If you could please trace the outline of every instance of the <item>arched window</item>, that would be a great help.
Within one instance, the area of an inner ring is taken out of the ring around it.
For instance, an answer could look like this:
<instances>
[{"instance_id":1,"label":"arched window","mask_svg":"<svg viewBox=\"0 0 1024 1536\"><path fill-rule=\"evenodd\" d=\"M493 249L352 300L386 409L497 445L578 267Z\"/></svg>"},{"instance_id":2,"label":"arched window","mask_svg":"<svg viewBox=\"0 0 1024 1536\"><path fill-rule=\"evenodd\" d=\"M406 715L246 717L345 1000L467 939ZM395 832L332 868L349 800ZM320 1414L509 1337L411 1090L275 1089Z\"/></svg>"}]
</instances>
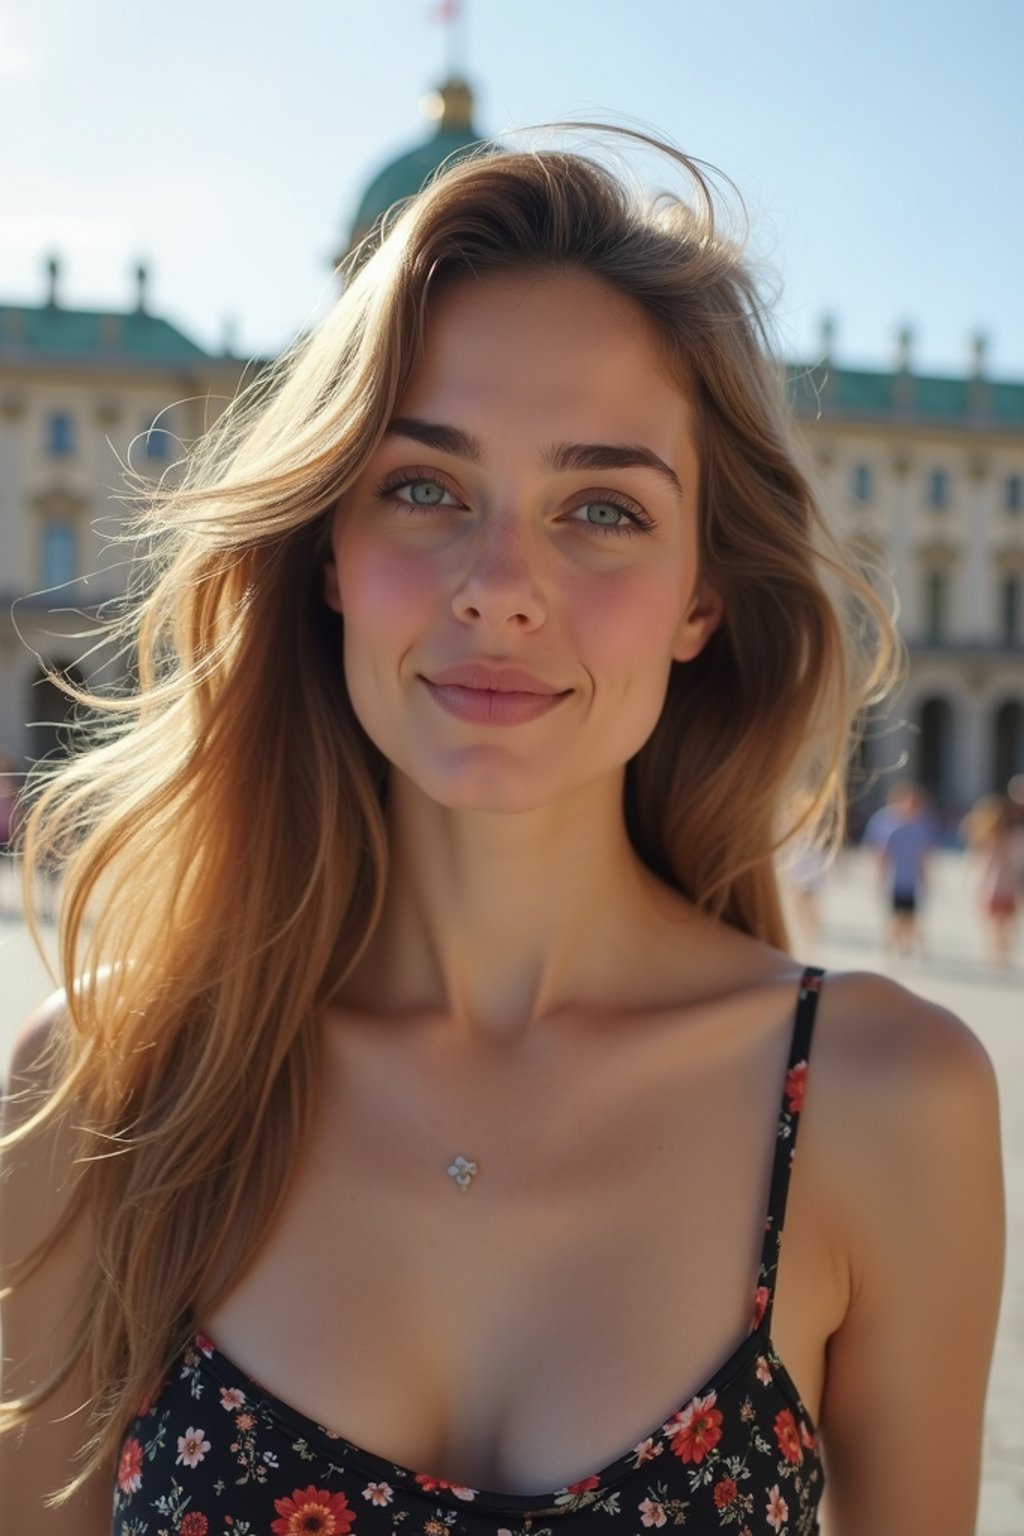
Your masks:
<instances>
[{"instance_id":1,"label":"arched window","mask_svg":"<svg viewBox=\"0 0 1024 1536\"><path fill-rule=\"evenodd\" d=\"M1001 639L1006 646L1015 646L1022 641L1021 608L1021 581L1016 575L1010 575L1003 578L1001 585Z\"/></svg>"},{"instance_id":2,"label":"arched window","mask_svg":"<svg viewBox=\"0 0 1024 1536\"><path fill-rule=\"evenodd\" d=\"M52 457L67 457L73 455L75 446L74 441L73 418L67 411L50 412L46 420L46 445L48 454Z\"/></svg>"},{"instance_id":3,"label":"arched window","mask_svg":"<svg viewBox=\"0 0 1024 1536\"><path fill-rule=\"evenodd\" d=\"M44 524L42 539L42 583L45 588L58 587L74 580L78 573L78 536L74 524L65 520L52 520Z\"/></svg>"},{"instance_id":4,"label":"arched window","mask_svg":"<svg viewBox=\"0 0 1024 1536\"><path fill-rule=\"evenodd\" d=\"M949 590L949 578L946 571L939 569L931 569L926 574L924 600L924 624L925 638L932 642L939 642L946 637L948 626Z\"/></svg>"},{"instance_id":5,"label":"arched window","mask_svg":"<svg viewBox=\"0 0 1024 1536\"><path fill-rule=\"evenodd\" d=\"M940 697L933 697L923 701L919 713L919 727L916 778L938 803L947 799L952 781L952 710L948 700Z\"/></svg>"},{"instance_id":6,"label":"arched window","mask_svg":"<svg viewBox=\"0 0 1024 1536\"><path fill-rule=\"evenodd\" d=\"M926 485L926 500L929 507L938 510L942 509L948 506L950 499L951 486L949 473L945 469L939 468L933 468L928 475Z\"/></svg>"},{"instance_id":7,"label":"arched window","mask_svg":"<svg viewBox=\"0 0 1024 1536\"><path fill-rule=\"evenodd\" d=\"M75 716L75 705L46 675L40 667L27 690L24 703L28 757L32 760L62 756L71 750L73 741L69 726ZM84 677L77 666L71 663L62 663L51 658L48 663L51 669L61 674L79 687L84 687Z\"/></svg>"},{"instance_id":8,"label":"arched window","mask_svg":"<svg viewBox=\"0 0 1024 1536\"><path fill-rule=\"evenodd\" d=\"M866 503L871 502L874 497L874 479L872 465L863 462L854 464L851 475L851 492L854 499L859 502Z\"/></svg>"},{"instance_id":9,"label":"arched window","mask_svg":"<svg viewBox=\"0 0 1024 1536\"><path fill-rule=\"evenodd\" d=\"M993 757L994 779L992 789L1003 793L1010 778L1016 774L1024 772L1024 703L1018 700L1010 700L1003 703L994 714L994 750Z\"/></svg>"},{"instance_id":10,"label":"arched window","mask_svg":"<svg viewBox=\"0 0 1024 1536\"><path fill-rule=\"evenodd\" d=\"M142 427L145 457L150 461L170 462L174 441L168 426L168 413L164 412L159 418L159 426L147 419Z\"/></svg>"}]
</instances>

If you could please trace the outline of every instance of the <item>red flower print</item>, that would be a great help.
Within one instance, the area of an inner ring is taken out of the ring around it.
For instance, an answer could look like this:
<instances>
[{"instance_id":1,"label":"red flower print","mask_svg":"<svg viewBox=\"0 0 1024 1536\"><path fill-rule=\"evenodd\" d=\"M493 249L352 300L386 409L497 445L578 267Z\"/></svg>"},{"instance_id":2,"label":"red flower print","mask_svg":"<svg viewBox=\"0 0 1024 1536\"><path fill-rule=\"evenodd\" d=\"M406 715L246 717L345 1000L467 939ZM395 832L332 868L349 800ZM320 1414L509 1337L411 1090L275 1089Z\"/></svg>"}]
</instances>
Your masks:
<instances>
[{"instance_id":1,"label":"red flower print","mask_svg":"<svg viewBox=\"0 0 1024 1536\"><path fill-rule=\"evenodd\" d=\"M724 1508L735 1501L737 1494L737 1486L734 1480L730 1478L726 1478L717 1483L713 1489L713 1498L716 1508Z\"/></svg>"},{"instance_id":2,"label":"red flower print","mask_svg":"<svg viewBox=\"0 0 1024 1536\"><path fill-rule=\"evenodd\" d=\"M179 1536L207 1536L209 1525L207 1517L199 1512L191 1511L185 1514L179 1529Z\"/></svg>"},{"instance_id":3,"label":"red flower print","mask_svg":"<svg viewBox=\"0 0 1024 1536\"><path fill-rule=\"evenodd\" d=\"M350 1507L344 1494L318 1490L312 1483L304 1490L294 1489L291 1498L275 1499L274 1506L280 1517L270 1524L275 1536L304 1536L308 1533L314 1533L318 1536L347 1536L355 1519L355 1512Z\"/></svg>"},{"instance_id":4,"label":"red flower print","mask_svg":"<svg viewBox=\"0 0 1024 1536\"><path fill-rule=\"evenodd\" d=\"M788 1071L785 1084L785 1093L788 1100L788 1106L791 1113L799 1113L803 1106L807 1069L807 1061L803 1060L795 1065Z\"/></svg>"},{"instance_id":5,"label":"red flower print","mask_svg":"<svg viewBox=\"0 0 1024 1536\"><path fill-rule=\"evenodd\" d=\"M194 1337L195 1346L203 1352L209 1358L214 1352L214 1346L211 1340L199 1331Z\"/></svg>"},{"instance_id":6,"label":"red flower print","mask_svg":"<svg viewBox=\"0 0 1024 1536\"><path fill-rule=\"evenodd\" d=\"M428 1474L415 1474L415 1482L421 1486L426 1492L434 1492L451 1488L450 1484L441 1479Z\"/></svg>"},{"instance_id":7,"label":"red flower print","mask_svg":"<svg viewBox=\"0 0 1024 1536\"><path fill-rule=\"evenodd\" d=\"M766 1312L771 1293L767 1286L758 1286L755 1295L755 1307L751 1327L752 1331L759 1328Z\"/></svg>"},{"instance_id":8,"label":"red flower print","mask_svg":"<svg viewBox=\"0 0 1024 1536\"><path fill-rule=\"evenodd\" d=\"M791 1410L785 1408L776 1415L774 1423L775 1434L780 1449L787 1460L795 1464L800 1464L803 1460L803 1451L794 1416Z\"/></svg>"},{"instance_id":9,"label":"red flower print","mask_svg":"<svg viewBox=\"0 0 1024 1536\"><path fill-rule=\"evenodd\" d=\"M696 1397L668 1426L668 1431L673 1437L673 1451L683 1461L699 1464L705 1456L721 1439L722 1413L715 1407L716 1395L713 1391L703 1398Z\"/></svg>"},{"instance_id":10,"label":"red flower print","mask_svg":"<svg viewBox=\"0 0 1024 1536\"><path fill-rule=\"evenodd\" d=\"M803 1421L800 1422L800 1437L802 1445L806 1450L813 1451L816 1449L816 1437L807 1427Z\"/></svg>"},{"instance_id":11,"label":"red flower print","mask_svg":"<svg viewBox=\"0 0 1024 1536\"><path fill-rule=\"evenodd\" d=\"M132 1436L124 1441L120 1456L117 1477L117 1485L122 1493L133 1494L140 1489L142 1481L142 1469L143 1449L140 1441Z\"/></svg>"},{"instance_id":12,"label":"red flower print","mask_svg":"<svg viewBox=\"0 0 1024 1536\"><path fill-rule=\"evenodd\" d=\"M565 1491L574 1495L583 1493L600 1486L600 1480L596 1474L591 1474L586 1477L568 1486Z\"/></svg>"},{"instance_id":13,"label":"red flower print","mask_svg":"<svg viewBox=\"0 0 1024 1536\"><path fill-rule=\"evenodd\" d=\"M661 1527L667 1523L667 1515L663 1505L659 1502L646 1498L638 1506L641 1516L641 1523L646 1527Z\"/></svg>"},{"instance_id":14,"label":"red flower print","mask_svg":"<svg viewBox=\"0 0 1024 1536\"><path fill-rule=\"evenodd\" d=\"M452 1492L456 1497L470 1502L475 1498L477 1490L463 1485L458 1485L429 1474L415 1474L415 1482L428 1492L433 1492L445 1490Z\"/></svg>"}]
</instances>

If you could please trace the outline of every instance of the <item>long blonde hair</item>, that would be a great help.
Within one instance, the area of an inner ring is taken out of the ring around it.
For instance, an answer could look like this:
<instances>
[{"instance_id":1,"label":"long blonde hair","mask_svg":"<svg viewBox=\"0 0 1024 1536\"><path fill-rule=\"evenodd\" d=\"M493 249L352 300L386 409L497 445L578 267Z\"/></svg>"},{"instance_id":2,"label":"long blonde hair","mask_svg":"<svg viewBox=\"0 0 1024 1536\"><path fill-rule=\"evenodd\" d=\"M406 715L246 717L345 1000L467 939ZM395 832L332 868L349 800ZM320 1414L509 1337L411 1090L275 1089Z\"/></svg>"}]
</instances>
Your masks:
<instances>
[{"instance_id":1,"label":"long blonde hair","mask_svg":"<svg viewBox=\"0 0 1024 1536\"><path fill-rule=\"evenodd\" d=\"M378 446L420 351L431 294L463 274L515 269L578 269L594 274L643 307L695 402L701 470L701 572L724 599L726 619L694 662L674 666L662 715L649 741L626 767L624 813L635 851L662 879L735 928L786 948L773 858L794 832L832 844L842 835L846 767L865 708L891 683L898 651L887 608L830 535L802 466L758 285L737 244L721 232L711 185L694 161L643 132L617 129L619 137L654 148L690 176L696 199L642 196L590 155L553 149L477 154L440 174L352 261L344 293L326 320L237 398L189 455L179 484L147 494L128 534L140 547L133 590L109 632L133 675L130 691L100 693L55 680L91 716L81 753L33 776L22 840L27 871L56 862L64 872L59 941L67 1022L52 1038L53 1094L7 1141L11 1145L73 1108L78 1150L67 1217L18 1270L21 1284L84 1204L92 1215L96 1246L86 1323L70 1357L50 1380L0 1408L0 1429L20 1422L78 1367L94 1388L83 1469L60 1493L63 1500L116 1451L123 1429L187 1342L199 1293L213 1306L247 1269L284 1199L302 1150L319 1056L314 1015L340 988L374 932L387 882L387 763L356 720L339 666L344 624L319 595L331 511ZM206 1290L228 1240L230 1281Z\"/></svg>"}]
</instances>

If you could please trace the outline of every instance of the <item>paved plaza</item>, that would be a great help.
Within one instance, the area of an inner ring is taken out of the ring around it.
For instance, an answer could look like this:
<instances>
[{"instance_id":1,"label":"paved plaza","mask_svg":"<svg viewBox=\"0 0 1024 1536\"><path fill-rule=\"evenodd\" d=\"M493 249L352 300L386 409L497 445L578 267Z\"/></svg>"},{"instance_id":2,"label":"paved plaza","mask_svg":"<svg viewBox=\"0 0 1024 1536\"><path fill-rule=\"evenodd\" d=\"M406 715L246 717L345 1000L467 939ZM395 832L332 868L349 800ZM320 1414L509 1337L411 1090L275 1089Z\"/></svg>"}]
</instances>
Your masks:
<instances>
[{"instance_id":1,"label":"paved plaza","mask_svg":"<svg viewBox=\"0 0 1024 1536\"><path fill-rule=\"evenodd\" d=\"M958 1014L977 1032L994 1062L1000 1085L1008 1203L1008 1251L1006 1284L986 1414L985 1456L978 1536L1024 1536L1024 922L1018 935L1015 964L1002 972L986 962L960 854L944 854L936 858L924 923L927 956L908 958L886 955L880 946L881 919L872 865L862 853L845 853L831 873L822 901L820 938L798 935L793 946L801 960L837 969L881 970ZM0 1061L5 1065L19 1022L51 988L45 970L20 921L0 917Z\"/></svg>"}]
</instances>

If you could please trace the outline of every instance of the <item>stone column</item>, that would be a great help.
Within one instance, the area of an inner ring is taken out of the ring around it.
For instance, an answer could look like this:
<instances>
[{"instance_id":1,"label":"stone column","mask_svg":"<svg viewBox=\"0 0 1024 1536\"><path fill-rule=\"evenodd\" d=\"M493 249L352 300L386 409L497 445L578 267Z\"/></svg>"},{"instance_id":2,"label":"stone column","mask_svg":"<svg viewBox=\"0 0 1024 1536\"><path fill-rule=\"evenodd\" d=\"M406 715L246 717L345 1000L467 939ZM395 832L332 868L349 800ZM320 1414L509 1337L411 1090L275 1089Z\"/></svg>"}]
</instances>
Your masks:
<instances>
[{"instance_id":1,"label":"stone column","mask_svg":"<svg viewBox=\"0 0 1024 1536\"><path fill-rule=\"evenodd\" d=\"M899 629L905 638L917 637L922 627L919 590L920 580L912 545L913 509L911 503L911 458L906 449L896 448L892 453L884 486L885 503L887 510L889 567L900 601Z\"/></svg>"},{"instance_id":2,"label":"stone column","mask_svg":"<svg viewBox=\"0 0 1024 1536\"><path fill-rule=\"evenodd\" d=\"M987 460L976 452L969 458L962 517L958 519L964 535L964 560L963 587L956 630L958 637L973 642L990 641L996 637L998 629L996 609L996 579L992 557L993 535L993 480Z\"/></svg>"},{"instance_id":3,"label":"stone column","mask_svg":"<svg viewBox=\"0 0 1024 1536\"><path fill-rule=\"evenodd\" d=\"M24 396L18 390L8 389L0 399L0 552L0 591L13 593L26 590L32 583L35 566L30 554L31 525L25 501L24 470L25 435L29 419Z\"/></svg>"},{"instance_id":4,"label":"stone column","mask_svg":"<svg viewBox=\"0 0 1024 1536\"><path fill-rule=\"evenodd\" d=\"M967 668L964 689L958 691L956 699L957 727L953 734L953 790L961 806L964 810L984 792L989 776L991 710L986 700L985 679L973 668Z\"/></svg>"}]
</instances>

